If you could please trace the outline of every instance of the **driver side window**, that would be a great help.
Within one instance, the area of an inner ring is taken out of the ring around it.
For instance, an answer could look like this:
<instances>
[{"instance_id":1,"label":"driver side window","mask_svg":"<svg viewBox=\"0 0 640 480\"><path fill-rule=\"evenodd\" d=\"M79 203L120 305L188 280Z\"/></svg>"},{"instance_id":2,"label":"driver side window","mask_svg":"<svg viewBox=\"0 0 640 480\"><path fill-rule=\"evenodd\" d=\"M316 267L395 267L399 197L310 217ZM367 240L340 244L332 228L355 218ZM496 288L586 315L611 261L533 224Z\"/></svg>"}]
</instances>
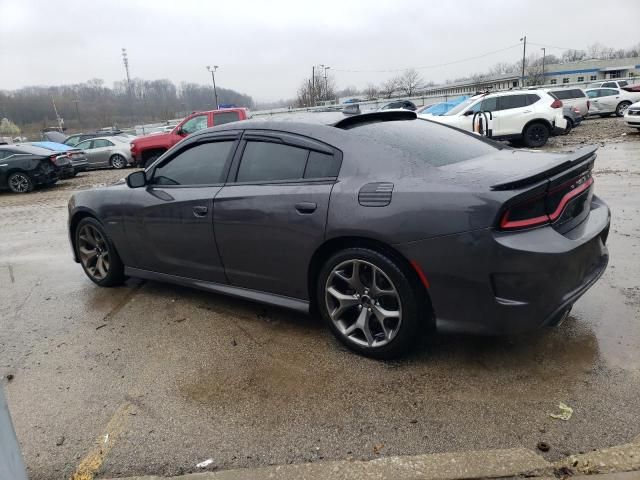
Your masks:
<instances>
[{"instance_id":1,"label":"driver side window","mask_svg":"<svg viewBox=\"0 0 640 480\"><path fill-rule=\"evenodd\" d=\"M200 115L190 119L183 124L181 128L182 132L187 134L191 134L197 131L207 128L207 115Z\"/></svg>"},{"instance_id":2,"label":"driver side window","mask_svg":"<svg viewBox=\"0 0 640 480\"><path fill-rule=\"evenodd\" d=\"M175 156L164 161L154 170L151 183L155 185L172 185L179 186L212 185L224 182L226 174L226 167L235 141L230 140L195 145L180 152Z\"/></svg>"}]
</instances>

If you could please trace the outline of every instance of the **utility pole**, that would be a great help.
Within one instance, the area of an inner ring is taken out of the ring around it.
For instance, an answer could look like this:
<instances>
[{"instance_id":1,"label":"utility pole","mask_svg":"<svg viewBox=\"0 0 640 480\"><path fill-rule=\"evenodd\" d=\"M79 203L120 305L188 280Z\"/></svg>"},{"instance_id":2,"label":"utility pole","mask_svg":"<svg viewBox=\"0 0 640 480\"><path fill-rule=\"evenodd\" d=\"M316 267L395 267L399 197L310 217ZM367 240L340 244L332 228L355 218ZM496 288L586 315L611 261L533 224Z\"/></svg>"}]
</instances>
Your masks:
<instances>
[{"instance_id":1,"label":"utility pole","mask_svg":"<svg viewBox=\"0 0 640 480\"><path fill-rule=\"evenodd\" d=\"M311 96L310 94L311 100L311 106L314 106L315 104L314 98L315 96L315 66L312 66L312 81Z\"/></svg>"},{"instance_id":2,"label":"utility pole","mask_svg":"<svg viewBox=\"0 0 640 480\"><path fill-rule=\"evenodd\" d=\"M78 125L81 126L81 122L80 117L78 103L79 103L79 99L77 98L73 100L74 105L75 103L75 108L77 117Z\"/></svg>"},{"instance_id":3,"label":"utility pole","mask_svg":"<svg viewBox=\"0 0 640 480\"><path fill-rule=\"evenodd\" d=\"M525 67L526 47L526 36L524 36L524 37L520 39L520 41L524 41L523 46L523 51L522 70L521 83L521 87L525 86L524 80L525 76Z\"/></svg>"},{"instance_id":4,"label":"utility pole","mask_svg":"<svg viewBox=\"0 0 640 480\"><path fill-rule=\"evenodd\" d=\"M215 103L215 108L218 109L218 101L217 90L215 80L215 72L219 67L216 65L212 66L214 67L208 66L206 67L209 72L211 73L214 91Z\"/></svg>"},{"instance_id":5,"label":"utility pole","mask_svg":"<svg viewBox=\"0 0 640 480\"><path fill-rule=\"evenodd\" d=\"M542 68L542 83L544 86L545 82L545 78L544 76L545 74L545 62L546 52L546 48L542 47L541 50L543 51Z\"/></svg>"}]
</instances>

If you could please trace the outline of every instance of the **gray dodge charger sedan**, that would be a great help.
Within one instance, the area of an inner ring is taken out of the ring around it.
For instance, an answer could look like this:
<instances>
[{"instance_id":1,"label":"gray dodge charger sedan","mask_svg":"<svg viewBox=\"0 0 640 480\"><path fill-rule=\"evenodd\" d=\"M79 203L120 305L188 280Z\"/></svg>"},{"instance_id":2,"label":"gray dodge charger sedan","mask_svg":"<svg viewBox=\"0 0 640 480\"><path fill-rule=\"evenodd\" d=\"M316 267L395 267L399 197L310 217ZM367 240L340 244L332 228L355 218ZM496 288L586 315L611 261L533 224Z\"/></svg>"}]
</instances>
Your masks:
<instances>
[{"instance_id":1,"label":"gray dodge charger sedan","mask_svg":"<svg viewBox=\"0 0 640 480\"><path fill-rule=\"evenodd\" d=\"M124 183L74 194L69 203L69 229L74 255L92 282L107 287L121 283L127 276L166 281L307 312L319 312L338 339L358 353L387 359L405 352L426 327L486 334L510 334L558 324L565 318L574 302L601 276L608 262L606 243L610 221L609 207L594 194L593 168L596 148L585 147L567 155L514 150L447 126L416 118L414 112L390 111L347 117L332 125L268 121L242 121L204 130L181 141L144 171L133 172Z\"/></svg>"}]
</instances>

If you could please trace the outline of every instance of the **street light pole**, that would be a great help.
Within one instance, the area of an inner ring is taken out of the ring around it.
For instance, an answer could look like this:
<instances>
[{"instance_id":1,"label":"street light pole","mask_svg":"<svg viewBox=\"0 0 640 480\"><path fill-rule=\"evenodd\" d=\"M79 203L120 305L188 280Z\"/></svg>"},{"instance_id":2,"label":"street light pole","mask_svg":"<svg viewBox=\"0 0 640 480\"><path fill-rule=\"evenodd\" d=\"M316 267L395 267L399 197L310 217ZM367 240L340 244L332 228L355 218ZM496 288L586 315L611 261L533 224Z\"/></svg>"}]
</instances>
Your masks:
<instances>
[{"instance_id":1,"label":"street light pole","mask_svg":"<svg viewBox=\"0 0 640 480\"><path fill-rule=\"evenodd\" d=\"M215 103L215 108L218 109L218 99L216 86L215 79L215 71L219 68L217 67L219 66L215 65L213 67L209 66L206 67L209 72L210 70L211 76L212 74L212 79L214 91Z\"/></svg>"},{"instance_id":2,"label":"street light pole","mask_svg":"<svg viewBox=\"0 0 640 480\"><path fill-rule=\"evenodd\" d=\"M545 83L545 77L544 79L545 72L545 62L546 52L546 48L542 47L541 50L543 51L542 68L542 82L543 86Z\"/></svg>"},{"instance_id":3,"label":"street light pole","mask_svg":"<svg viewBox=\"0 0 640 480\"><path fill-rule=\"evenodd\" d=\"M524 37L520 39L520 41L524 41L523 48L522 72L521 81L521 87L525 86L524 82L525 72L525 66L526 46L526 36L524 36Z\"/></svg>"},{"instance_id":4,"label":"street light pole","mask_svg":"<svg viewBox=\"0 0 640 480\"><path fill-rule=\"evenodd\" d=\"M325 96L326 96L325 100L329 100L328 95L328 85L327 70L331 68L328 66L324 66L324 72L325 90Z\"/></svg>"}]
</instances>

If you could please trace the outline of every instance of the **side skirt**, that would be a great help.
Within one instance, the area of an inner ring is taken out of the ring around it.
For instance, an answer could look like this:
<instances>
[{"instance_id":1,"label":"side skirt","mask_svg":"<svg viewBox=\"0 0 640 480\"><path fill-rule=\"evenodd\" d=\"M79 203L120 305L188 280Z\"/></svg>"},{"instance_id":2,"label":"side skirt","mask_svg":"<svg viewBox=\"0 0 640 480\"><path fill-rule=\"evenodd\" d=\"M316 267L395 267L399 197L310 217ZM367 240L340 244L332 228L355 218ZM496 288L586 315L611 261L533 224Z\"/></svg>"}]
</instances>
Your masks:
<instances>
[{"instance_id":1,"label":"side skirt","mask_svg":"<svg viewBox=\"0 0 640 480\"><path fill-rule=\"evenodd\" d=\"M304 300L249 289L230 285L211 282L144 270L130 267L125 267L125 275L157 281L176 284L184 286L235 297L294 310L307 314L309 313L309 302Z\"/></svg>"}]
</instances>

